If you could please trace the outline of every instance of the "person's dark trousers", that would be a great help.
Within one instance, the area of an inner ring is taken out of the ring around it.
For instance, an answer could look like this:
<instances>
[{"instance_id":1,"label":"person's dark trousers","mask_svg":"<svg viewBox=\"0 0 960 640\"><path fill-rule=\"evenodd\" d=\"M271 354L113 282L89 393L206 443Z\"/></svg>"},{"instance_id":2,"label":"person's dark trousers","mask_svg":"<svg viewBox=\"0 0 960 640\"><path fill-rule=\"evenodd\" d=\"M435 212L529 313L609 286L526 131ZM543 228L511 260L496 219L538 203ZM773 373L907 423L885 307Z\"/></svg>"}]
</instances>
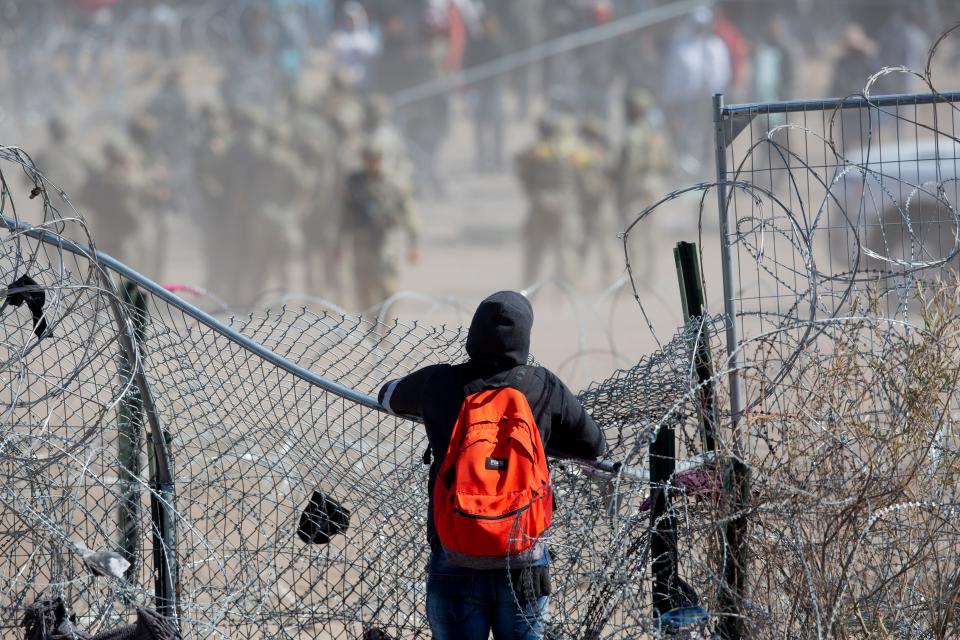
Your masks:
<instances>
[{"instance_id":1,"label":"person's dark trousers","mask_svg":"<svg viewBox=\"0 0 960 640\"><path fill-rule=\"evenodd\" d=\"M457 567L449 564L441 550L432 554L428 570L427 595L427 615L434 640L487 640L492 630L494 640L542 640L544 636L544 624L548 611L549 595L520 602L507 571L481 571Z\"/></svg>"}]
</instances>

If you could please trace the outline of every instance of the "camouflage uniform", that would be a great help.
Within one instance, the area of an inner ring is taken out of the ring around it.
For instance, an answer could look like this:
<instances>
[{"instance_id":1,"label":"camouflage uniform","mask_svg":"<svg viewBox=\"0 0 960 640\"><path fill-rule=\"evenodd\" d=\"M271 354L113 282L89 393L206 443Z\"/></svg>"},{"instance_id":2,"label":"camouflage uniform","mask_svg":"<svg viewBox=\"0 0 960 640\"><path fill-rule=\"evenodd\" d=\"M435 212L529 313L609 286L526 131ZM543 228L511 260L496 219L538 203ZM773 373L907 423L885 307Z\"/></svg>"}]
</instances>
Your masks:
<instances>
[{"instance_id":1,"label":"camouflage uniform","mask_svg":"<svg viewBox=\"0 0 960 640\"><path fill-rule=\"evenodd\" d=\"M383 151L383 171L403 188L408 190L412 187L413 169L403 135L391 122L389 116L389 107L384 98L375 96L368 99L364 105L364 115L363 134L361 142L362 146L372 145ZM357 167L362 160L357 152Z\"/></svg>"},{"instance_id":2,"label":"camouflage uniform","mask_svg":"<svg viewBox=\"0 0 960 640\"><path fill-rule=\"evenodd\" d=\"M49 121L50 145L33 158L36 167L46 178L70 197L78 196L86 179L85 170L86 164L82 157L70 140L70 132L62 119L54 117Z\"/></svg>"},{"instance_id":3,"label":"camouflage uniform","mask_svg":"<svg viewBox=\"0 0 960 640\"><path fill-rule=\"evenodd\" d=\"M617 205L622 228L626 228L639 214L652 205L664 192L666 176L672 171L673 163L668 140L664 133L650 125L646 118L646 114L653 104L651 97L646 92L638 91L629 97L626 104L627 126L615 173L616 179ZM640 272L648 279L652 277L654 270L655 240L657 235L653 220L649 220L635 227L635 234L639 236L641 256Z\"/></svg>"},{"instance_id":4,"label":"camouflage uniform","mask_svg":"<svg viewBox=\"0 0 960 640\"><path fill-rule=\"evenodd\" d=\"M207 288L215 291L222 285L221 276L222 242L219 234L228 221L227 186L229 168L227 152L230 145L229 134L226 124L212 106L207 105L201 111L201 126L199 138L193 152L195 177L202 210L197 213L197 222L203 238Z\"/></svg>"},{"instance_id":5,"label":"camouflage uniform","mask_svg":"<svg viewBox=\"0 0 960 640\"><path fill-rule=\"evenodd\" d=\"M664 190L664 178L674 169L668 140L664 133L650 125L645 116L652 104L652 99L644 92L636 92L627 100L627 115L628 123L616 169L617 201L621 222L624 226L632 222L635 216L654 203Z\"/></svg>"},{"instance_id":6,"label":"camouflage uniform","mask_svg":"<svg viewBox=\"0 0 960 640\"><path fill-rule=\"evenodd\" d=\"M356 291L356 304L360 311L365 311L384 301L397 291L400 265L402 259L401 232L405 232L411 256L415 254L418 241L418 222L410 203L407 191L384 173L375 175L362 171L351 174L346 180L342 212L340 237L345 241L352 241L354 286ZM380 149L370 148L367 153L377 153Z\"/></svg>"},{"instance_id":7,"label":"camouflage uniform","mask_svg":"<svg viewBox=\"0 0 960 640\"><path fill-rule=\"evenodd\" d=\"M92 233L98 249L102 250L137 269L144 269L136 251L135 246L141 227L144 209L155 201L147 184L136 171L128 151L113 143L107 143L104 148L104 165L90 170L79 199L85 212L93 222Z\"/></svg>"},{"instance_id":8,"label":"camouflage uniform","mask_svg":"<svg viewBox=\"0 0 960 640\"><path fill-rule=\"evenodd\" d=\"M608 245L613 235L607 213L607 200L612 190L611 169L611 152L601 123L591 120L581 123L578 147L574 155L576 171L579 211L582 224L579 249L579 257L585 264L592 252L599 253L604 278L609 278L612 270L611 252Z\"/></svg>"},{"instance_id":9,"label":"camouflage uniform","mask_svg":"<svg viewBox=\"0 0 960 640\"><path fill-rule=\"evenodd\" d=\"M169 245L172 188L167 160L163 154L159 153L156 143L157 137L157 123L148 115L141 115L128 122L128 134L133 144L131 151L134 170L145 187L154 195L149 206L145 207L143 211L140 231L136 238L135 254L139 256L144 265L145 273L156 279L162 278L166 262L166 251Z\"/></svg>"},{"instance_id":10,"label":"camouflage uniform","mask_svg":"<svg viewBox=\"0 0 960 640\"><path fill-rule=\"evenodd\" d=\"M231 124L234 134L225 154L223 220L218 223L216 253L212 260L216 270L212 280L227 301L234 304L252 302L254 295L260 293L259 283L263 281L262 266L250 257L255 254L257 243L261 241L255 234L258 227L258 219L267 204L267 194L263 188L262 177L266 163L266 144L260 129L258 114L252 110L234 107L231 112Z\"/></svg>"},{"instance_id":11,"label":"camouflage uniform","mask_svg":"<svg viewBox=\"0 0 960 640\"><path fill-rule=\"evenodd\" d=\"M292 148L300 164L306 171L304 188L306 192L299 223L308 290L315 295L337 295L341 287L336 249L339 242L337 225L339 221L339 207L336 199L330 198L330 194L338 191L342 180L338 165L338 153L336 133L326 120L296 103L291 106L291 127L296 133L292 142Z\"/></svg>"},{"instance_id":12,"label":"camouflage uniform","mask_svg":"<svg viewBox=\"0 0 960 640\"><path fill-rule=\"evenodd\" d=\"M555 273L561 280L567 280L574 261L573 235L577 204L577 184L575 158L576 141L565 129L565 123L551 116L544 116L539 123L540 137L516 157L516 171L528 203L528 214L523 233L525 244L524 278L525 285L531 285L536 281L548 250L553 252L556 260Z\"/></svg>"},{"instance_id":13,"label":"camouflage uniform","mask_svg":"<svg viewBox=\"0 0 960 640\"><path fill-rule=\"evenodd\" d=\"M349 78L342 72L337 72L332 77L328 88L320 98L317 107L318 114L326 121L333 131L336 139L341 179L356 169L356 152L360 149L364 119L364 108L352 87ZM354 153L344 153L342 151L352 149Z\"/></svg>"},{"instance_id":14,"label":"camouflage uniform","mask_svg":"<svg viewBox=\"0 0 960 640\"><path fill-rule=\"evenodd\" d=\"M307 190L307 174L294 152L288 147L285 133L276 126L265 127L265 146L262 157L263 165L258 175L264 206L256 217L255 234L255 261L260 267L257 272L258 276L253 284L255 291L264 288L271 274L278 274L282 288L288 288L292 274L291 270L294 257L300 253L300 208Z\"/></svg>"}]
</instances>

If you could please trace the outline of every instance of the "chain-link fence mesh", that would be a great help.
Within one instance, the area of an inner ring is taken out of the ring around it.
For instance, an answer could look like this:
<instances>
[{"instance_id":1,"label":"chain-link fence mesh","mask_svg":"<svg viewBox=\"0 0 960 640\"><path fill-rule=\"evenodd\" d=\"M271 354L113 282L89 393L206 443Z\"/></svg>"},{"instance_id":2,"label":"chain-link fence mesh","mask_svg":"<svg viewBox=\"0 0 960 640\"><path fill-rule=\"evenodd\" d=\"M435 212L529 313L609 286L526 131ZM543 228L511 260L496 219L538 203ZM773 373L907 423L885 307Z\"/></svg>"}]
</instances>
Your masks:
<instances>
[{"instance_id":1,"label":"chain-link fence mesh","mask_svg":"<svg viewBox=\"0 0 960 640\"><path fill-rule=\"evenodd\" d=\"M427 443L421 426L348 400L275 363L279 358L360 393L374 395L384 381L426 364L464 359L465 330L399 324L376 324L334 313L285 308L234 319L222 328L150 282L136 287L109 263L96 264L66 237L82 236L82 223L62 220L49 202L42 227L13 229L4 240L3 279L9 284L3 327L5 391L2 454L4 625L12 635L25 606L42 595L61 595L78 613L77 627L94 632L129 619L133 605L169 604L157 579L163 545L172 545L175 614L186 637L359 637L374 628L402 638L426 636L425 606L427 467L421 458ZM646 510L637 510L646 496L645 449L660 424L692 420L691 335L716 335L718 320L683 331L658 354L589 388L580 398L607 432L613 458L642 471L618 475L558 462L554 471L559 507L550 534L555 588L549 629L558 638L650 628L643 581L623 578L624 562L638 578L646 562ZM155 438L134 373L143 371L172 466L173 492L159 489ZM323 526L345 514L346 526L323 544L306 544L298 535L302 512L319 495ZM83 556L90 550L112 550L131 562L121 578L93 577ZM31 306L11 307L18 293L39 294L46 331L37 335ZM162 537L157 522L164 508L172 514L174 537ZM41 184L26 158L12 151L3 159L25 169ZM250 351L232 332L254 341L272 360ZM134 338L134 358L124 347L123 336Z\"/></svg>"}]
</instances>

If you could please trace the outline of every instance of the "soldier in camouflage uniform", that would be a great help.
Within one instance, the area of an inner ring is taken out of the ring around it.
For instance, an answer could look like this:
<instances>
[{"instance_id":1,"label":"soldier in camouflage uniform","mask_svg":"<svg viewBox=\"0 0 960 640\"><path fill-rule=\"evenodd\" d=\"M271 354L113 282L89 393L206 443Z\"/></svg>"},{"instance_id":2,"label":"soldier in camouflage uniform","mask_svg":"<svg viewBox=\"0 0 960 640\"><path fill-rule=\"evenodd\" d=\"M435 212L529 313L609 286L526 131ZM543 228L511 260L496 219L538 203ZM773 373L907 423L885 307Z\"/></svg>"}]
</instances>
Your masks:
<instances>
[{"instance_id":1,"label":"soldier in camouflage uniform","mask_svg":"<svg viewBox=\"0 0 960 640\"><path fill-rule=\"evenodd\" d=\"M363 139L363 146L371 145L382 150L383 154L383 171L403 188L408 190L412 188L413 166L410 159L405 141L400 131L392 123L390 117L390 105L383 96L370 96L364 104Z\"/></svg>"},{"instance_id":2,"label":"soldier in camouflage uniform","mask_svg":"<svg viewBox=\"0 0 960 640\"><path fill-rule=\"evenodd\" d=\"M222 276L221 268L218 263L226 252L222 250L220 233L228 219L226 184L228 171L227 152L230 145L229 129L227 121L213 106L208 104L201 108L200 117L199 136L193 151L196 184L202 209L197 213L196 222L203 237L204 254L206 270L206 287L214 291L223 284L217 279Z\"/></svg>"},{"instance_id":3,"label":"soldier in camouflage uniform","mask_svg":"<svg viewBox=\"0 0 960 640\"><path fill-rule=\"evenodd\" d=\"M317 104L318 115L325 120L332 129L336 139L336 149L341 150L352 149L356 151L360 145L364 120L364 108L353 87L348 75L342 71L334 73L326 90L320 97ZM338 153L339 167L341 171L341 179L345 179L348 174L357 169L356 158L348 153Z\"/></svg>"},{"instance_id":4,"label":"soldier in camouflage uniform","mask_svg":"<svg viewBox=\"0 0 960 640\"><path fill-rule=\"evenodd\" d=\"M343 199L340 237L342 242L351 244L352 252L354 285L356 290L356 305L362 313L383 302L397 291L400 267L402 259L401 233L407 236L407 259L412 264L417 262L419 233L417 219L412 209L406 190L385 173L383 150L371 144L363 149L364 170L351 174L346 180Z\"/></svg>"},{"instance_id":5,"label":"soldier in camouflage uniform","mask_svg":"<svg viewBox=\"0 0 960 640\"><path fill-rule=\"evenodd\" d=\"M647 116L653 105L652 97L645 91L636 91L627 98L625 106L627 125L615 172L617 204L622 229L627 227L640 213L653 204L664 191L666 178L674 168L668 140L664 133L650 124ZM652 277L654 269L653 259L656 234L651 220L636 228L642 246L641 251L644 262L641 266L641 271L647 279Z\"/></svg>"},{"instance_id":6,"label":"soldier in camouflage uniform","mask_svg":"<svg viewBox=\"0 0 960 640\"><path fill-rule=\"evenodd\" d=\"M612 187L611 173L612 169L610 145L602 124L598 120L590 118L581 122L578 133L579 143L575 158L579 211L582 224L579 249L579 256L585 265L591 254L598 253L604 280L610 280L613 266L609 244L613 235L607 212L607 203Z\"/></svg>"},{"instance_id":7,"label":"soldier in camouflage uniform","mask_svg":"<svg viewBox=\"0 0 960 640\"><path fill-rule=\"evenodd\" d=\"M257 218L268 204L261 177L266 165L266 144L260 124L261 118L255 110L234 105L230 108L231 140L225 152L225 169L223 173L224 206L222 219L217 225L217 255L211 259L216 268L212 278L215 288L230 304L249 304L261 290L259 285L263 280L262 268L252 257L260 240L255 235L254 230L258 224Z\"/></svg>"},{"instance_id":8,"label":"soldier in camouflage uniform","mask_svg":"<svg viewBox=\"0 0 960 640\"><path fill-rule=\"evenodd\" d=\"M130 120L127 127L128 135L132 143L131 156L134 169L142 183L155 197L151 199L151 206L145 208L142 213L140 232L137 236L136 246L133 250L145 266L144 271L156 280L162 278L166 262L166 253L169 243L172 210L170 175L166 157L157 151L157 122L144 113Z\"/></svg>"},{"instance_id":9,"label":"soldier in camouflage uniform","mask_svg":"<svg viewBox=\"0 0 960 640\"><path fill-rule=\"evenodd\" d=\"M338 164L337 134L328 121L312 110L306 108L297 95L293 93L290 100L290 117L292 129L296 133L292 141L292 149L305 172L305 186L306 194L299 221L303 261L306 268L306 281L308 290L315 295L339 295L341 286L339 264L335 256L338 243L339 201L329 196L338 192L343 181Z\"/></svg>"},{"instance_id":10,"label":"soldier in camouflage uniform","mask_svg":"<svg viewBox=\"0 0 960 640\"><path fill-rule=\"evenodd\" d=\"M574 263L574 235L578 201L576 167L576 142L569 129L569 125L559 117L549 114L542 117L538 123L539 137L533 144L519 154L516 159L516 172L528 204L528 215L523 232L525 248L523 277L525 285L532 285L538 277L549 250L555 257L555 275L562 280L568 280Z\"/></svg>"},{"instance_id":11,"label":"soldier in camouflage uniform","mask_svg":"<svg viewBox=\"0 0 960 640\"><path fill-rule=\"evenodd\" d=\"M256 216L255 234L256 238L254 260L259 267L253 286L253 291L265 288L271 278L279 279L280 289L290 289L294 257L301 254L301 212L307 190L307 172L290 146L288 134L278 125L271 123L264 127L263 165L257 177L264 201L264 207Z\"/></svg>"},{"instance_id":12,"label":"soldier in camouflage uniform","mask_svg":"<svg viewBox=\"0 0 960 640\"><path fill-rule=\"evenodd\" d=\"M92 234L99 249L124 262L130 263L137 269L143 269L139 255L135 253L137 236L141 229L144 210L156 204L157 196L137 172L130 153L117 144L110 142L103 147L104 165L90 169L86 183L81 191L79 199L84 211L93 221Z\"/></svg>"},{"instance_id":13,"label":"soldier in camouflage uniform","mask_svg":"<svg viewBox=\"0 0 960 640\"><path fill-rule=\"evenodd\" d=\"M52 117L48 123L48 128L50 140L49 145L33 158L35 165L45 177L70 197L75 197L80 193L86 178L85 171L86 163L71 139L70 131L63 119L59 117Z\"/></svg>"}]
</instances>

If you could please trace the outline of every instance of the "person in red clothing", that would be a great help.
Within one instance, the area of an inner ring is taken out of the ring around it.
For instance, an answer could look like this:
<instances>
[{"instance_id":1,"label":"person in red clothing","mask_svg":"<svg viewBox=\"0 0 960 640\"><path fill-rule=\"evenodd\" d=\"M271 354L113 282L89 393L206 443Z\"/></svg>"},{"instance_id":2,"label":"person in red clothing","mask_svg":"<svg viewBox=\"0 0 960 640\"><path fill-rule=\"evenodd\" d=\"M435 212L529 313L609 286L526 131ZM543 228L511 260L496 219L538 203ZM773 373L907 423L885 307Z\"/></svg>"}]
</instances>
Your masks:
<instances>
[{"instance_id":1,"label":"person in red clothing","mask_svg":"<svg viewBox=\"0 0 960 640\"><path fill-rule=\"evenodd\" d=\"M737 92L744 88L746 80L746 68L749 57L749 48L745 38L722 7L718 6L714 9L714 21L713 28L714 34L722 40L729 52L731 72L731 90Z\"/></svg>"}]
</instances>

